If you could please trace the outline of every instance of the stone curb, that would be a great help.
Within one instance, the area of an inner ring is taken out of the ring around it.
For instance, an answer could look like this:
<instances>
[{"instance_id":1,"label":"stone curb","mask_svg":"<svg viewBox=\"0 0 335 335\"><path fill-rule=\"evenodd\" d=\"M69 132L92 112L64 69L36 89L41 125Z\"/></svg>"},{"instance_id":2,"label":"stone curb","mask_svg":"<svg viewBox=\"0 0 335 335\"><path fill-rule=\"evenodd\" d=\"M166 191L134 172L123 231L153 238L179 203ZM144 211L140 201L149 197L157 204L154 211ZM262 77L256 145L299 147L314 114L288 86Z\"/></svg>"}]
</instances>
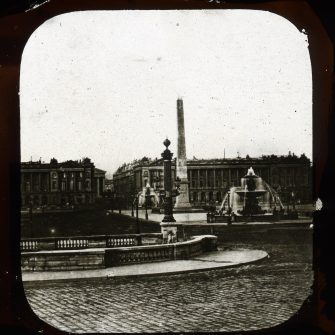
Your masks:
<instances>
[{"instance_id":1,"label":"stone curb","mask_svg":"<svg viewBox=\"0 0 335 335\"><path fill-rule=\"evenodd\" d=\"M186 274L195 273L218 270L226 269L235 267L255 263L264 260L269 257L268 253L262 250L258 251L262 251L263 255L259 258L248 261L229 264L223 262L215 261L204 260L199 257L188 260L193 261L213 262L217 266L199 268L189 269L176 270L174 271L160 272L133 274L108 275L108 273L105 274L95 275L84 277L80 276L71 278L59 278L31 280L24 280L24 273L22 280L25 285L34 284L38 283L38 285L43 283L58 282L58 283L70 281L100 280L109 280L113 281L121 279L129 278L152 277L156 277L170 275ZM99 269L107 272L111 268L107 268L105 269ZM254 250L249 250L245 249L245 252L256 251ZM222 266L217 264L222 263ZM179 262L178 260L173 262ZM166 263L164 262L158 262L161 263Z\"/></svg>"}]
</instances>

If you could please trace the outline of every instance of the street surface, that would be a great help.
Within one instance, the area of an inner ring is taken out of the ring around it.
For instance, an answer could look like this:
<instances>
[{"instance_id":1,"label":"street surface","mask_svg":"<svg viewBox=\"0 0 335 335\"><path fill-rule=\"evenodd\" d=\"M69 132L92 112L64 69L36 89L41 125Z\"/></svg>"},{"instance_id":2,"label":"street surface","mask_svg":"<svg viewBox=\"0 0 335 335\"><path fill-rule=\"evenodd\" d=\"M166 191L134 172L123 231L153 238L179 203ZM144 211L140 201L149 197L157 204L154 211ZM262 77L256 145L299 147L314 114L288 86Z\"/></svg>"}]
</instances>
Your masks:
<instances>
[{"instance_id":1,"label":"street surface","mask_svg":"<svg viewBox=\"0 0 335 335\"><path fill-rule=\"evenodd\" d=\"M298 311L304 301L311 292L310 288L313 280L312 265L312 230L306 225L298 224L289 226L258 225L257 228L245 226L242 231L233 226L226 235L224 230L219 237L221 248L241 248L258 249L266 251L271 256L257 263L231 268L194 273L153 277L99 279L61 282L24 283L27 297L35 313L45 321L62 330L72 332L182 332L231 331L254 330L277 325L285 321Z\"/></svg>"}]
</instances>

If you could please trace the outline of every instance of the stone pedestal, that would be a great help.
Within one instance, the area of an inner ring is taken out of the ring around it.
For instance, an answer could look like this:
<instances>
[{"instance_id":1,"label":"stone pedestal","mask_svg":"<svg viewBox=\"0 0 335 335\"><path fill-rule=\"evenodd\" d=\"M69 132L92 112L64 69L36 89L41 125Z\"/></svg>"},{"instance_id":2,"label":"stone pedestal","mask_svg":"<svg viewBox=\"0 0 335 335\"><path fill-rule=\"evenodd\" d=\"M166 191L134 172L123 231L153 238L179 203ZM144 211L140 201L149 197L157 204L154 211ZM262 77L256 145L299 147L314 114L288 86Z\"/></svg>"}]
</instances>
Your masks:
<instances>
[{"instance_id":1,"label":"stone pedestal","mask_svg":"<svg viewBox=\"0 0 335 335\"><path fill-rule=\"evenodd\" d=\"M193 209L189 201L189 183L187 179L182 179L180 183L180 187L179 190L180 194L177 196L175 206L174 208L176 212L181 211L185 211Z\"/></svg>"},{"instance_id":2,"label":"stone pedestal","mask_svg":"<svg viewBox=\"0 0 335 335\"><path fill-rule=\"evenodd\" d=\"M183 226L181 223L171 222L161 222L160 224L163 237L163 243L171 243L180 242L184 241L184 237Z\"/></svg>"}]
</instances>

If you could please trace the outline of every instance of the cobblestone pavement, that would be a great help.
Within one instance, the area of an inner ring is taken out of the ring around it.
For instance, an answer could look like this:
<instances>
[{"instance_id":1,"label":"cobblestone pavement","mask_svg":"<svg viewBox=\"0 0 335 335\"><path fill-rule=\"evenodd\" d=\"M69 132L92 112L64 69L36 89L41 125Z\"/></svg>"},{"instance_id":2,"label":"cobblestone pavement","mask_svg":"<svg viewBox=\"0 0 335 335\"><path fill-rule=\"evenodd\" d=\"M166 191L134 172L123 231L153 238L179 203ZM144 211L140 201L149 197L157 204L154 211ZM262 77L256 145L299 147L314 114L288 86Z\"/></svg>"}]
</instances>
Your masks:
<instances>
[{"instance_id":1,"label":"cobblestone pavement","mask_svg":"<svg viewBox=\"0 0 335 335\"><path fill-rule=\"evenodd\" d=\"M311 231L302 228L294 231L286 230L289 238L272 243L258 243L257 247L267 251L271 257L260 262L235 268L210 271L199 273L146 278L109 280L105 279L25 284L26 295L33 309L39 317L61 330L75 332L158 332L235 331L259 329L277 325L291 317L300 307L309 294L312 283L311 256ZM253 248L257 245L238 242L233 244L228 242L224 245ZM299 239L292 238L292 234L299 234Z\"/></svg>"}]
</instances>

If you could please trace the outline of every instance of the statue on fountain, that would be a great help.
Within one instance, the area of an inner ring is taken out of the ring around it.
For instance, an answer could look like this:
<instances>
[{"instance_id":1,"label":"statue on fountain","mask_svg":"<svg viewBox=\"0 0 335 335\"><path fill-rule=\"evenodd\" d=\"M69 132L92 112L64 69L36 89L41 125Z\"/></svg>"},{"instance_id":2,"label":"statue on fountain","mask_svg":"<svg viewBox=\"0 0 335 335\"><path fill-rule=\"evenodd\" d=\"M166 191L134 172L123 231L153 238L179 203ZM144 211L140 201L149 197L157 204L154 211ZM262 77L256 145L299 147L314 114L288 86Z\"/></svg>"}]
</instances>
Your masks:
<instances>
[{"instance_id":1,"label":"statue on fountain","mask_svg":"<svg viewBox=\"0 0 335 335\"><path fill-rule=\"evenodd\" d=\"M241 188L245 190L236 190L235 192L242 198L243 202L243 209L239 211L242 215L246 216L250 216L257 215L266 213L260 207L258 199L268 191L259 186L261 178L256 175L252 167L250 167L247 173L241 180ZM256 180L258 186L256 186Z\"/></svg>"}]
</instances>

